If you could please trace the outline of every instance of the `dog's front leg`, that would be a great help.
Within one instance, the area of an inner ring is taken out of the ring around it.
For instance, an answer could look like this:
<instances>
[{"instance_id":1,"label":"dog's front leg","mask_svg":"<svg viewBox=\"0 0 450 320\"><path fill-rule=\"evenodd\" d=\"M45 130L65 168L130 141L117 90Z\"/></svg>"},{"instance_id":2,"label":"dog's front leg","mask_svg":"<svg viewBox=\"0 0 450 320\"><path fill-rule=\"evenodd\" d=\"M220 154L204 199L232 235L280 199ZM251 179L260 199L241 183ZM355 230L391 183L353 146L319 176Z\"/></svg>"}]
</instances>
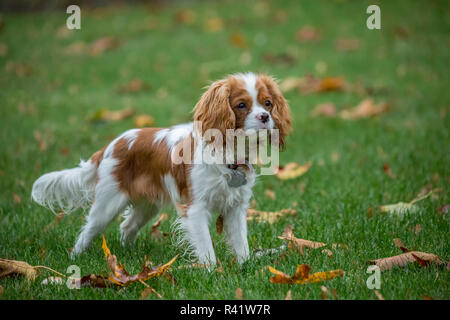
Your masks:
<instances>
[{"instance_id":1,"label":"dog's front leg","mask_svg":"<svg viewBox=\"0 0 450 320\"><path fill-rule=\"evenodd\" d=\"M196 256L201 264L207 264L213 267L216 263L216 258L209 230L209 222L211 215L210 211L203 205L199 204L192 204L187 211L187 217L182 217L182 227L184 230L186 239L190 244L193 249Z\"/></svg>"},{"instance_id":2,"label":"dog's front leg","mask_svg":"<svg viewBox=\"0 0 450 320\"><path fill-rule=\"evenodd\" d=\"M224 226L228 242L232 247L236 255L238 263L242 263L249 258L249 249L247 237L247 226L246 217L247 205L241 205L226 212L223 217L224 221Z\"/></svg>"}]
</instances>

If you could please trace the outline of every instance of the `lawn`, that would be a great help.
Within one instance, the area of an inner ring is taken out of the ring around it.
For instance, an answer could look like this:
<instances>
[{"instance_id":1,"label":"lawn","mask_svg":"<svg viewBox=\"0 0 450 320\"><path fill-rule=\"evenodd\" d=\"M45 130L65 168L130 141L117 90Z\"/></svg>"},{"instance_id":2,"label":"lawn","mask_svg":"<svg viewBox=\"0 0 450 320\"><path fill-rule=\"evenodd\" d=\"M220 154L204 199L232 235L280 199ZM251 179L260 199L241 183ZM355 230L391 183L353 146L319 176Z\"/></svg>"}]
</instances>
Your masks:
<instances>
[{"instance_id":1,"label":"lawn","mask_svg":"<svg viewBox=\"0 0 450 320\"><path fill-rule=\"evenodd\" d=\"M56 224L54 214L29 200L32 184L42 173L76 166L81 158L86 159L117 135L134 126L133 116L119 121L95 121L102 109L117 110L132 107L139 114L150 114L158 127L190 121L192 108L209 82L230 73L248 71L266 72L281 80L311 74L317 77L342 77L348 83L365 89L302 94L297 89L285 92L293 114L294 131L287 141L286 151L280 154L280 162L313 163L308 172L298 178L283 181L272 175L260 177L253 191L256 209L267 211L294 208L296 215L282 217L273 224L252 221L248 224L250 249L279 247L285 242L277 238L288 224L292 225L298 238L331 243L344 243L348 248L334 249L332 258L318 250L257 258L253 255L242 267L233 262L223 236L216 232L215 217L210 225L217 256L223 264L223 272L176 268L191 262L181 257L171 266L176 285L163 278L147 282L166 299L236 299L235 290L241 287L244 299L284 299L289 289L293 299L322 299L321 285L337 293L337 299L377 299L376 293L366 287L368 260L392 256L401 253L392 240L399 237L408 248L436 254L444 261L450 260L449 214L442 206L450 203L449 70L450 11L448 1L373 1L381 7L381 30L369 30L366 25L368 1L329 1L321 5L314 1L241 1L203 2L191 1L159 6L117 6L95 9L82 8L81 30L64 30L66 11L2 14L0 33L0 109L0 257L24 261L34 265L44 265L63 273L72 264L79 266L82 274L107 273L108 269L101 246L101 237L96 238L87 252L72 261L68 254L83 223L84 215L81 210L66 216ZM381 272L380 294L386 299L450 299L450 274L448 269L433 264L425 267L414 264ZM41 281L52 274L44 270L34 283L21 278L1 278L1 299L139 299L144 288L139 282L125 288L69 290L66 286L41 285ZM165 263L180 252L172 237L153 240L150 232L153 221L142 230L134 247L124 249L120 244L118 218L104 233L110 249L131 273L140 271L145 255L150 255L154 264ZM292 285L271 283L267 264L292 275L298 264L309 264L313 272L343 269L345 276L318 284ZM356 106L366 98L390 104L390 111L377 116L353 120L313 115L312 111L318 104L333 103L338 111ZM378 213L377 206L413 200L426 187L433 188L432 195L417 203L419 210L402 215ZM88 45L105 36L115 39L111 49L92 54ZM168 206L169 219L161 224L160 231L170 233L176 210ZM119 90L137 78L147 84L143 90ZM313 26L311 38L297 34L307 25ZM353 39L353 47L336 47L341 39ZM267 189L274 190L275 199L266 196Z\"/></svg>"}]
</instances>

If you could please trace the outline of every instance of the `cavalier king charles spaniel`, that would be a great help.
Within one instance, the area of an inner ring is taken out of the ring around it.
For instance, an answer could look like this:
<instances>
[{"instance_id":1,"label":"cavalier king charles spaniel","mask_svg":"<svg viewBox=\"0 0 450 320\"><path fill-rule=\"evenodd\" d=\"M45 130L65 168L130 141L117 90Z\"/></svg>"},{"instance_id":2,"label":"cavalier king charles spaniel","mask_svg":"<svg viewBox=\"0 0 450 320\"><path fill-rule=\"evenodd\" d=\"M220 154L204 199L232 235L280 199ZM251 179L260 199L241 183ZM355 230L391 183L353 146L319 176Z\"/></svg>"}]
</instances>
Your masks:
<instances>
[{"instance_id":1,"label":"cavalier king charles spaniel","mask_svg":"<svg viewBox=\"0 0 450 320\"><path fill-rule=\"evenodd\" d=\"M78 167L45 174L35 181L32 190L32 197L34 201L55 211L58 207L66 213L78 208L91 208L71 254L72 258L85 251L94 237L100 233L123 211L124 219L120 226L122 244L134 242L140 229L159 212L162 206L168 203L174 204L178 214L177 225L182 232L183 238L200 263L215 265L216 259L209 230L209 224L213 211L221 214L227 239L240 264L249 258L246 217L253 186L257 175L249 162L242 167L233 163L209 164L185 161L181 163L174 163L172 154L187 142L194 142L191 158L197 156L201 147L210 144L203 136L208 129L215 129L225 134L228 129L256 130L278 130L277 136L280 147L284 147L286 137L292 129L289 108L275 81L268 75L247 73L232 75L211 84L194 107L194 122L178 125L168 128L146 128L129 130L92 155L88 161L81 161ZM194 123L201 123L200 130Z\"/></svg>"}]
</instances>

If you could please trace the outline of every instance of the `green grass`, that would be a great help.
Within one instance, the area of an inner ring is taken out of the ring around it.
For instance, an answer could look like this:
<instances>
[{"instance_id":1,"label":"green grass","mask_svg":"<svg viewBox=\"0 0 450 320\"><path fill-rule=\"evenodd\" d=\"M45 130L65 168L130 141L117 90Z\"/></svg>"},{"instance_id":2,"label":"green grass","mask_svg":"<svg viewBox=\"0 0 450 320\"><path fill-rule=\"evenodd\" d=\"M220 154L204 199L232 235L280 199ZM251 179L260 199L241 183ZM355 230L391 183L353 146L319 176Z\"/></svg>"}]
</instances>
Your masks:
<instances>
[{"instance_id":1,"label":"green grass","mask_svg":"<svg viewBox=\"0 0 450 320\"><path fill-rule=\"evenodd\" d=\"M408 247L437 254L446 261L450 259L449 215L438 213L437 208L450 202L449 75L449 4L445 1L376 1L381 7L382 29L370 31L365 27L367 1L331 1L319 6L315 1L257 1L225 1L219 3L191 2L151 9L143 6L93 10L82 9L82 29L65 38L56 37L57 30L65 24L66 13L56 12L3 15L5 26L0 32L0 41L7 44L9 52L0 58L0 200L0 257L26 261L33 265L44 265L63 272L72 264L80 266L82 274L108 272L99 237L85 253L72 262L68 256L85 216L79 212L66 216L55 228L44 230L55 218L51 212L30 201L31 184L43 173L76 166L80 158L87 158L118 134L133 126L132 119L111 123L94 124L85 119L100 108L118 109L133 105L139 112L154 115L157 126L167 126L190 120L191 110L206 84L229 73L251 70L270 73L280 79L312 73L318 76L344 76L349 83L360 82L369 87L383 88L372 95L375 101L387 101L393 106L391 111L379 117L354 121L310 116L310 112L318 103L333 102L340 109L357 105L365 96L347 92L301 95L293 91L286 94L293 113L294 131L287 141L287 149L280 157L282 163L313 161L312 169L299 179L280 182L275 176L262 176L253 190L258 209L272 211L298 204L296 216L283 218L274 224L249 222L249 248L273 248L283 244L277 237L287 224L292 224L298 238L348 245L348 250L336 249L332 260L318 250L305 252L303 256L293 254L275 264L271 257L252 258L241 267L235 264L228 266L232 258L221 235L217 235L212 221L211 230L217 255L225 266L223 274L201 270L173 270L177 286L162 278L148 282L166 299L234 299L236 288L241 287L246 299L283 299L290 288L293 299L321 299L320 285L277 285L269 282L270 273L259 271L268 264L292 275L297 264L308 263L315 272L343 268L345 276L322 284L336 290L339 299L377 299L367 287L366 261L400 253L391 240L400 237ZM432 266L425 268L411 265L383 272L380 293L387 299L422 299L424 295L439 299L450 299L450 278L448 269ZM0 299L139 299L143 286L139 283L123 289L93 289L70 290L63 286L43 286L39 283L48 273L43 271L44 275L32 284L21 278L0 279L4 292ZM150 254L153 263L165 263L178 253L173 241L151 241L150 223L142 231L134 248L121 248L117 220L105 232L109 247L130 272L139 272L145 255ZM419 203L420 211L401 218L385 215L366 216L369 207L412 200L427 183L443 191ZM62 54L64 48L77 41L89 42L104 36L115 36L123 42L119 48L96 56ZM296 31L308 23L322 31L322 39L316 43L300 43L295 40ZM115 89L136 77L152 85L150 91L120 95ZM361 43L360 49L348 52L335 50L335 39L357 36ZM267 63L263 57L265 53L289 53L295 57L295 65ZM197 13L196 20L190 25L178 24L173 16L187 5ZM216 33L204 30L204 21L212 16L224 19L224 28ZM24 63L32 67L32 75L20 77L6 67L12 63ZM248 47L244 49L230 45L230 35L236 31L245 37ZM38 130L47 142L47 150L42 152L32 134ZM162 224L161 230L168 233L175 214L174 208L165 208L172 218ZM263 194L269 187L276 192L276 200L267 199ZM386 175L381 168L388 163L396 178ZM243 52L252 57L248 64L241 64ZM20 104L31 107L31 112L20 112ZM423 228L416 236L411 230L418 224ZM326 71L321 73L317 65L326 63ZM21 204L14 203L14 193L21 197ZM281 12L285 12L286 20L276 21ZM332 153L340 154L337 162L332 161ZM188 263L181 258L174 266ZM401 30L406 30L406 38L399 35Z\"/></svg>"}]
</instances>

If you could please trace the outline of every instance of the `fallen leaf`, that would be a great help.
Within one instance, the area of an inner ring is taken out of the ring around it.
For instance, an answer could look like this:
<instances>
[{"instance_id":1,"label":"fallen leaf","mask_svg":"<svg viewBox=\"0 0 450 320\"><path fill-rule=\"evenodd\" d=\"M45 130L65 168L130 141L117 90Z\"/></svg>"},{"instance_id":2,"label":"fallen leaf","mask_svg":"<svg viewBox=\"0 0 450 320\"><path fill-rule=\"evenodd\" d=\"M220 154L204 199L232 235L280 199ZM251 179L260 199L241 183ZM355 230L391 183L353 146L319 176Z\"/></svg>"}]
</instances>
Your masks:
<instances>
[{"instance_id":1,"label":"fallen leaf","mask_svg":"<svg viewBox=\"0 0 450 320\"><path fill-rule=\"evenodd\" d=\"M328 255L330 257L328 258L333 258L333 254L331 250L327 249L323 249L321 252Z\"/></svg>"},{"instance_id":2,"label":"fallen leaf","mask_svg":"<svg viewBox=\"0 0 450 320\"><path fill-rule=\"evenodd\" d=\"M304 79L303 78L295 77L288 77L281 81L279 85L280 90L285 93L297 88L298 88L304 83Z\"/></svg>"},{"instance_id":3,"label":"fallen leaf","mask_svg":"<svg viewBox=\"0 0 450 320\"><path fill-rule=\"evenodd\" d=\"M43 137L40 131L36 130L34 132L33 130L33 135L36 141L38 142L40 151L46 151L47 149L47 143Z\"/></svg>"},{"instance_id":4,"label":"fallen leaf","mask_svg":"<svg viewBox=\"0 0 450 320\"><path fill-rule=\"evenodd\" d=\"M310 168L312 164L313 163L309 162L303 165L301 165L295 162L291 162L282 167L280 166L276 172L276 176L281 180L295 179L305 174Z\"/></svg>"},{"instance_id":5,"label":"fallen leaf","mask_svg":"<svg viewBox=\"0 0 450 320\"><path fill-rule=\"evenodd\" d=\"M396 266L401 267L405 267L409 263L418 262L420 266L426 266L430 264L430 263L434 263L438 265L442 265L443 263L439 257L434 254L417 251L412 251L408 250L401 240L397 238L393 240L396 246L400 248L404 253L402 254L390 257L373 260L369 260L368 263L373 265L377 265L381 271L389 270Z\"/></svg>"},{"instance_id":6,"label":"fallen leaf","mask_svg":"<svg viewBox=\"0 0 450 320\"><path fill-rule=\"evenodd\" d=\"M2 42L0 44L0 57L6 56L8 52L8 48L7 44L6 44Z\"/></svg>"},{"instance_id":7,"label":"fallen leaf","mask_svg":"<svg viewBox=\"0 0 450 320\"><path fill-rule=\"evenodd\" d=\"M328 289L324 286L323 285L319 288L321 288L321 296L322 300L328 300L329 298L329 293Z\"/></svg>"},{"instance_id":8,"label":"fallen leaf","mask_svg":"<svg viewBox=\"0 0 450 320\"><path fill-rule=\"evenodd\" d=\"M120 93L126 93L126 94L130 93L134 93L146 90L147 90L151 87L146 83L141 80L142 79L136 78L132 80L127 84L118 88L117 91Z\"/></svg>"},{"instance_id":9,"label":"fallen leaf","mask_svg":"<svg viewBox=\"0 0 450 320\"><path fill-rule=\"evenodd\" d=\"M236 299L241 300L243 300L243 292L241 288L237 288L235 292Z\"/></svg>"},{"instance_id":10,"label":"fallen leaf","mask_svg":"<svg viewBox=\"0 0 450 320\"><path fill-rule=\"evenodd\" d=\"M287 225L283 232L282 236L278 236L279 239L285 240L289 240L289 249L297 249L299 250L302 255L303 253L303 248L308 248L315 249L327 246L327 244L325 243L313 241L297 238L294 235L294 230L291 225Z\"/></svg>"},{"instance_id":11,"label":"fallen leaf","mask_svg":"<svg viewBox=\"0 0 450 320\"><path fill-rule=\"evenodd\" d=\"M319 116L332 117L336 116L336 108L334 104L332 103L323 103L325 104L320 104L315 107L311 112L311 115L314 116Z\"/></svg>"},{"instance_id":12,"label":"fallen leaf","mask_svg":"<svg viewBox=\"0 0 450 320\"><path fill-rule=\"evenodd\" d=\"M303 26L296 34L296 37L297 41L304 42L316 42L320 40L321 39L321 35L319 31L314 27L309 25L305 25L307 26Z\"/></svg>"},{"instance_id":13,"label":"fallen leaf","mask_svg":"<svg viewBox=\"0 0 450 320\"><path fill-rule=\"evenodd\" d=\"M383 296L376 290L374 290L375 295L377 296L378 300L385 300Z\"/></svg>"},{"instance_id":14,"label":"fallen leaf","mask_svg":"<svg viewBox=\"0 0 450 320\"><path fill-rule=\"evenodd\" d=\"M188 9L184 9L180 11L179 11L175 14L174 19L176 22L188 25L193 24L196 20L196 15L195 11Z\"/></svg>"},{"instance_id":15,"label":"fallen leaf","mask_svg":"<svg viewBox=\"0 0 450 320\"><path fill-rule=\"evenodd\" d=\"M402 216L407 213L415 213L419 211L420 209L416 204L416 203L425 199L429 197L433 192L434 191L431 191L427 194L416 198L407 203L403 202L399 202L395 204L383 205L379 206L379 210L380 209L382 213L394 214L400 216Z\"/></svg>"},{"instance_id":16,"label":"fallen leaf","mask_svg":"<svg viewBox=\"0 0 450 320\"><path fill-rule=\"evenodd\" d=\"M124 109L123 110L111 111L107 109L101 109L96 112L91 116L89 118L90 121L100 121L115 122L123 120L130 117L135 113L135 109L130 107Z\"/></svg>"},{"instance_id":17,"label":"fallen leaf","mask_svg":"<svg viewBox=\"0 0 450 320\"><path fill-rule=\"evenodd\" d=\"M5 70L8 72L12 72L16 74L19 78L31 76L33 72L33 67L25 63L8 61L5 66Z\"/></svg>"},{"instance_id":18,"label":"fallen leaf","mask_svg":"<svg viewBox=\"0 0 450 320\"><path fill-rule=\"evenodd\" d=\"M288 290L287 294L286 295L285 300L292 300L291 291L292 290Z\"/></svg>"},{"instance_id":19,"label":"fallen leaf","mask_svg":"<svg viewBox=\"0 0 450 320\"><path fill-rule=\"evenodd\" d=\"M242 34L235 32L231 35L230 39L230 43L234 46L241 48L246 48L248 45L246 41L244 36Z\"/></svg>"},{"instance_id":20,"label":"fallen leaf","mask_svg":"<svg viewBox=\"0 0 450 320\"><path fill-rule=\"evenodd\" d=\"M216 221L216 229L218 234L222 234L223 230L223 216L221 215L219 215Z\"/></svg>"},{"instance_id":21,"label":"fallen leaf","mask_svg":"<svg viewBox=\"0 0 450 320\"><path fill-rule=\"evenodd\" d=\"M158 228L162 222L168 219L168 214L166 213L162 213L157 220L152 226L151 231L151 235L153 239L157 239L161 237L161 233Z\"/></svg>"},{"instance_id":22,"label":"fallen leaf","mask_svg":"<svg viewBox=\"0 0 450 320\"><path fill-rule=\"evenodd\" d=\"M352 109L348 110L342 110L340 113L340 117L343 119L353 119L351 120L366 118L371 117L385 113L390 110L390 106L386 103L382 102L377 104L374 103L373 99L368 98L362 101L359 105Z\"/></svg>"},{"instance_id":23,"label":"fallen leaf","mask_svg":"<svg viewBox=\"0 0 450 320\"><path fill-rule=\"evenodd\" d=\"M16 204L20 204L21 202L21 197L15 193L13 195L13 202Z\"/></svg>"},{"instance_id":24,"label":"fallen leaf","mask_svg":"<svg viewBox=\"0 0 450 320\"><path fill-rule=\"evenodd\" d=\"M435 299L425 294L423 296L423 300L433 300Z\"/></svg>"},{"instance_id":25,"label":"fallen leaf","mask_svg":"<svg viewBox=\"0 0 450 320\"><path fill-rule=\"evenodd\" d=\"M291 90L296 89L302 94L321 93L323 92L345 90L348 87L345 81L342 77L331 77L317 78L311 75L308 75L302 78L296 77L291 77L287 78L280 83L280 90L286 92Z\"/></svg>"},{"instance_id":26,"label":"fallen leaf","mask_svg":"<svg viewBox=\"0 0 450 320\"><path fill-rule=\"evenodd\" d=\"M112 50L117 48L120 46L120 42L116 39L112 37L103 37L96 40L91 43L89 48L91 55L99 55L106 51Z\"/></svg>"},{"instance_id":27,"label":"fallen leaf","mask_svg":"<svg viewBox=\"0 0 450 320\"><path fill-rule=\"evenodd\" d=\"M153 117L149 115L140 115L135 117L134 122L135 127L139 128L146 127L150 127L154 125L155 121Z\"/></svg>"},{"instance_id":28,"label":"fallen leaf","mask_svg":"<svg viewBox=\"0 0 450 320\"><path fill-rule=\"evenodd\" d=\"M360 40L357 38L342 38L344 39L340 39L336 40L335 45L336 49L339 51L352 51L357 50L360 46Z\"/></svg>"},{"instance_id":29,"label":"fallen leaf","mask_svg":"<svg viewBox=\"0 0 450 320\"><path fill-rule=\"evenodd\" d=\"M273 190L269 189L268 188L265 192L266 197L273 200L276 198L275 192Z\"/></svg>"},{"instance_id":30,"label":"fallen leaf","mask_svg":"<svg viewBox=\"0 0 450 320\"><path fill-rule=\"evenodd\" d=\"M260 222L267 222L270 224L272 224L278 220L282 217L288 215L295 215L296 211L297 210L291 209L281 209L280 211L272 212L261 211L253 209L248 209L247 212L247 219L248 221L253 220Z\"/></svg>"},{"instance_id":31,"label":"fallen leaf","mask_svg":"<svg viewBox=\"0 0 450 320\"><path fill-rule=\"evenodd\" d=\"M295 64L297 59L292 55L288 53L272 54L274 53L265 53L263 56L264 61L265 61L270 64L284 64L290 66L294 65ZM297 85L296 81L296 78L292 78L293 80L292 84L286 83L286 81L283 85L283 90L285 90L287 86L292 85L294 89Z\"/></svg>"},{"instance_id":32,"label":"fallen leaf","mask_svg":"<svg viewBox=\"0 0 450 320\"><path fill-rule=\"evenodd\" d=\"M297 269L296 273L292 277L288 275L269 266L269 271L276 275L270 278L270 282L274 283L285 284L301 284L316 283L333 279L340 276L344 276L344 271L339 269L340 270L335 270L322 272L318 272L310 274L311 267L305 264L297 265Z\"/></svg>"},{"instance_id":33,"label":"fallen leaf","mask_svg":"<svg viewBox=\"0 0 450 320\"><path fill-rule=\"evenodd\" d=\"M30 280L34 280L39 273L39 269L23 261L9 260L0 258L0 278L7 276L18 276L23 275L26 279Z\"/></svg>"},{"instance_id":34,"label":"fallen leaf","mask_svg":"<svg viewBox=\"0 0 450 320\"><path fill-rule=\"evenodd\" d=\"M114 255L112 255L106 243L105 237L102 235L103 241L102 246L108 265L112 272L108 275L108 280L120 286L126 286L134 282L138 281L142 282L147 280L151 278L158 277L164 274L170 267L176 259L177 259L178 255L174 257L171 261L163 265L160 265L155 268L150 268L150 263L147 259L145 262L142 271L138 274L130 276L121 263L117 261L117 257Z\"/></svg>"},{"instance_id":35,"label":"fallen leaf","mask_svg":"<svg viewBox=\"0 0 450 320\"><path fill-rule=\"evenodd\" d=\"M224 23L222 19L217 17L211 17L213 18L209 18L205 21L204 28L205 30L209 32L216 32L221 31L224 27Z\"/></svg>"},{"instance_id":36,"label":"fallen leaf","mask_svg":"<svg viewBox=\"0 0 450 320\"><path fill-rule=\"evenodd\" d=\"M0 285L0 295L1 297L4 293L4 290L3 286Z\"/></svg>"}]
</instances>

